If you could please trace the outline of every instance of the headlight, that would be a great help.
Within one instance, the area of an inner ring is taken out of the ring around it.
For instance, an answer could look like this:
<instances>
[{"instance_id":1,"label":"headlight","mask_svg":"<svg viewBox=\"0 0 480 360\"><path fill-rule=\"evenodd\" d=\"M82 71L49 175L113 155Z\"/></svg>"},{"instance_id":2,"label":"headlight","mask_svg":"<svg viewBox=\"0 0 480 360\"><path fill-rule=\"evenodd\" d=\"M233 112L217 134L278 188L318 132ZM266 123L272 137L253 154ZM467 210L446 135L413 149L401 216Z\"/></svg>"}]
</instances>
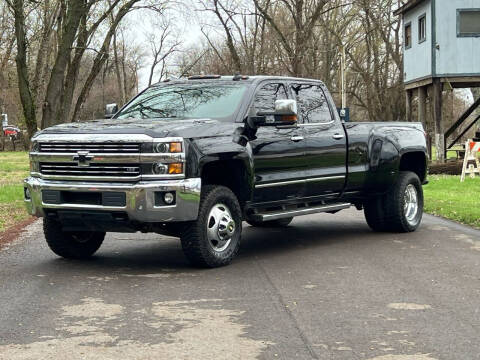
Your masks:
<instances>
[{"instance_id":1,"label":"headlight","mask_svg":"<svg viewBox=\"0 0 480 360\"><path fill-rule=\"evenodd\" d=\"M174 142L166 143L161 142L154 145L154 151L158 153L181 153L182 151L182 143L180 142Z\"/></svg>"},{"instance_id":2,"label":"headlight","mask_svg":"<svg viewBox=\"0 0 480 360\"><path fill-rule=\"evenodd\" d=\"M154 148L156 153L165 153L169 152L169 144L167 143L157 143Z\"/></svg>"},{"instance_id":3,"label":"headlight","mask_svg":"<svg viewBox=\"0 0 480 360\"><path fill-rule=\"evenodd\" d=\"M154 163L152 166L152 173L158 175L167 174L168 170L168 166L164 164L160 163Z\"/></svg>"},{"instance_id":4,"label":"headlight","mask_svg":"<svg viewBox=\"0 0 480 360\"><path fill-rule=\"evenodd\" d=\"M32 141L30 145L30 152L38 152L39 150L39 145L38 141Z\"/></svg>"},{"instance_id":5,"label":"headlight","mask_svg":"<svg viewBox=\"0 0 480 360\"><path fill-rule=\"evenodd\" d=\"M152 173L156 175L171 174L182 174L183 172L183 164L181 163L176 163L164 164L159 162L152 164Z\"/></svg>"}]
</instances>

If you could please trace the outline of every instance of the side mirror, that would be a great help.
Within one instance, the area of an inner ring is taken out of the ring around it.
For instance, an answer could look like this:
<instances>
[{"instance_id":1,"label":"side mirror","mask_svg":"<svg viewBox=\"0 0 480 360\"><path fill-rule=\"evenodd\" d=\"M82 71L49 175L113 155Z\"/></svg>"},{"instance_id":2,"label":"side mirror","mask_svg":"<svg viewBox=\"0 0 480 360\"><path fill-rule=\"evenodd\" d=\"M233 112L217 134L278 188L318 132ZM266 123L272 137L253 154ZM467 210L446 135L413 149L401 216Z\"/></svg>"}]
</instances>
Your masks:
<instances>
[{"instance_id":1,"label":"side mirror","mask_svg":"<svg viewBox=\"0 0 480 360\"><path fill-rule=\"evenodd\" d=\"M256 116L252 116L248 117L247 121L250 127L255 128L262 126L291 126L297 123L297 100L286 99L288 100L277 100L275 103L275 112L259 112Z\"/></svg>"},{"instance_id":2,"label":"side mirror","mask_svg":"<svg viewBox=\"0 0 480 360\"><path fill-rule=\"evenodd\" d=\"M105 118L108 119L112 118L118 111L118 105L115 103L111 103L113 104L107 104L105 110Z\"/></svg>"},{"instance_id":3,"label":"side mirror","mask_svg":"<svg viewBox=\"0 0 480 360\"><path fill-rule=\"evenodd\" d=\"M297 101L295 100L287 99L285 100L277 100L275 103L275 114L278 115L294 116L296 117L298 113L297 108Z\"/></svg>"}]
</instances>

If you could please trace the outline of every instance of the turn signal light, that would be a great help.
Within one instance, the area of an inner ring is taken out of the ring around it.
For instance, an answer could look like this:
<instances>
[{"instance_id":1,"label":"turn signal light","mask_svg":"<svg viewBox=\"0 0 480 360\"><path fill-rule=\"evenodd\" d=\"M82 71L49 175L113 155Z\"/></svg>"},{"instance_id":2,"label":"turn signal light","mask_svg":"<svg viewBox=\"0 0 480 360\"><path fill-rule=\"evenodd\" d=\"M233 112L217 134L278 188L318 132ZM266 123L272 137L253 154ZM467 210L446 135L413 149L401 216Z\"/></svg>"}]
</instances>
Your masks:
<instances>
[{"instance_id":1,"label":"turn signal light","mask_svg":"<svg viewBox=\"0 0 480 360\"><path fill-rule=\"evenodd\" d=\"M170 163L168 167L168 174L182 174L183 172L183 164L181 163Z\"/></svg>"},{"instance_id":2,"label":"turn signal light","mask_svg":"<svg viewBox=\"0 0 480 360\"><path fill-rule=\"evenodd\" d=\"M170 144L170 153L181 153L182 151L182 143L180 142L173 142L171 143Z\"/></svg>"},{"instance_id":3,"label":"turn signal light","mask_svg":"<svg viewBox=\"0 0 480 360\"><path fill-rule=\"evenodd\" d=\"M282 115L282 117L281 118L283 122L287 122L296 123L297 121L297 115Z\"/></svg>"}]
</instances>

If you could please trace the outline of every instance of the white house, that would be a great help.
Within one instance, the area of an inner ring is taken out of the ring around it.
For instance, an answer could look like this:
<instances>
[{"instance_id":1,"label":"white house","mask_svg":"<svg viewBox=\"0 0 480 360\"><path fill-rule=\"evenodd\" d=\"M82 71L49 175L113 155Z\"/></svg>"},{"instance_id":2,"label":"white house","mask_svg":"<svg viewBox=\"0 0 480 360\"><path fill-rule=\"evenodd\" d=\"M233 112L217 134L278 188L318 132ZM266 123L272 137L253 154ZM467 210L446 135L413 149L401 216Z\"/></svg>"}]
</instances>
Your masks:
<instances>
[{"instance_id":1,"label":"white house","mask_svg":"<svg viewBox=\"0 0 480 360\"><path fill-rule=\"evenodd\" d=\"M412 99L414 91L418 91L419 107L418 115L420 121L424 122L425 118L426 100L427 92L430 88L434 101L434 111L436 142L438 150L444 149L442 114L442 92L445 83L454 88L480 87L480 0L409 0L394 13L402 17L404 44L404 79L407 103L407 119L412 121Z\"/></svg>"}]
</instances>

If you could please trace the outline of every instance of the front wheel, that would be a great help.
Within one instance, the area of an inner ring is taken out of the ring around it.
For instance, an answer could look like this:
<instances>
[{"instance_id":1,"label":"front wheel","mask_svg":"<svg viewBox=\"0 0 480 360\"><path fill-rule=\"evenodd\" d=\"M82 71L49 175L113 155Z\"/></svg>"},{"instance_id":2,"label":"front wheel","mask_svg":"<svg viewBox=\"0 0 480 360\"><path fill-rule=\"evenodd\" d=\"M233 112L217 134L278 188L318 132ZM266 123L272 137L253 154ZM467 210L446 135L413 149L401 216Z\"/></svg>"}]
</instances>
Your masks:
<instances>
[{"instance_id":1,"label":"front wheel","mask_svg":"<svg viewBox=\"0 0 480 360\"><path fill-rule=\"evenodd\" d=\"M415 173L407 171L403 171L399 173L397 181L387 194L381 197L371 200L365 204L365 215L367 222L372 229L376 231L409 232L415 231L419 226L422 219L424 202L422 185L419 178Z\"/></svg>"},{"instance_id":2,"label":"front wheel","mask_svg":"<svg viewBox=\"0 0 480 360\"><path fill-rule=\"evenodd\" d=\"M237 254L239 249L242 227L242 215L240 206L236 197L231 190L223 186L217 186L209 185L202 188L202 193L198 217L197 220L186 224L181 237L181 242L184 253L187 258L192 264L202 267L217 267L229 264Z\"/></svg>"},{"instance_id":3,"label":"front wheel","mask_svg":"<svg viewBox=\"0 0 480 360\"><path fill-rule=\"evenodd\" d=\"M80 232L71 232L63 231L61 223L54 219L44 218L43 223L44 236L50 249L56 254L62 257L70 259L84 259L90 257L99 249L103 242L105 237L105 232L94 232L90 231Z\"/></svg>"}]
</instances>

